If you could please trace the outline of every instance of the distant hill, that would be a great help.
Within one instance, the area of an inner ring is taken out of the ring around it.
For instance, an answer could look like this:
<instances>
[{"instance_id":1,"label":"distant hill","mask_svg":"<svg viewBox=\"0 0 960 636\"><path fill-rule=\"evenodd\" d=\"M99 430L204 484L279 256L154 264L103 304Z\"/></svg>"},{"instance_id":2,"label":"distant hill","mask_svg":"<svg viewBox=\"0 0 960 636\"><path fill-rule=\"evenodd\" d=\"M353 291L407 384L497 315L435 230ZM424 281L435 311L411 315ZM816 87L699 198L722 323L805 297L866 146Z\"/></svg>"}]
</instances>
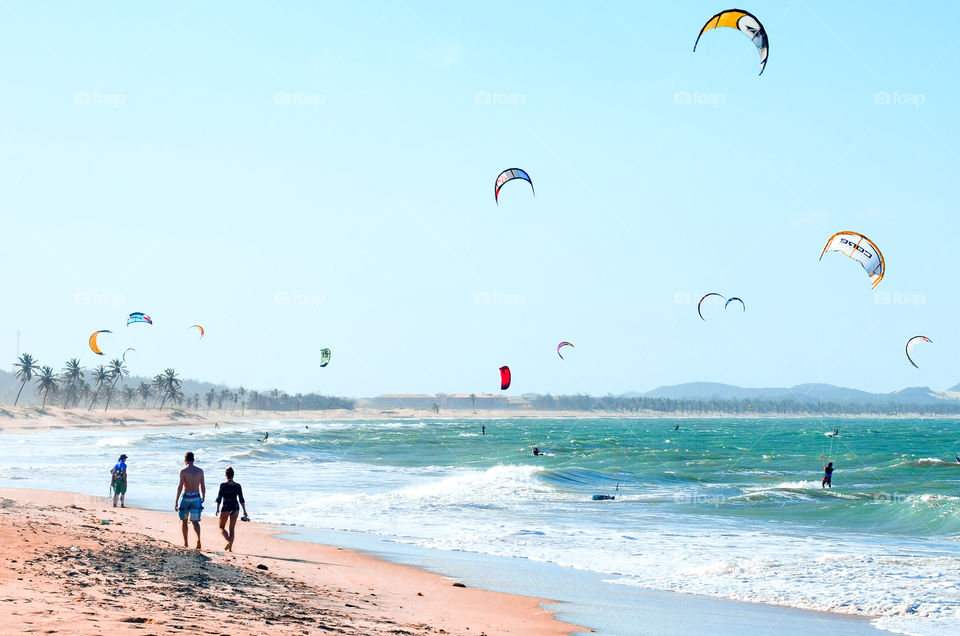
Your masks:
<instances>
[{"instance_id":1,"label":"distant hill","mask_svg":"<svg viewBox=\"0 0 960 636\"><path fill-rule=\"evenodd\" d=\"M858 404L908 404L913 405L940 404L946 401L956 401L960 404L960 399L945 392L934 391L928 387L911 387L890 393L874 393L826 384L803 384L788 388L745 388L719 383L695 382L676 385L659 387L646 393L627 393L623 397L633 398L637 397L682 400L790 400L800 403L811 403L824 402ZM960 391L959 384L949 391Z\"/></svg>"}]
</instances>

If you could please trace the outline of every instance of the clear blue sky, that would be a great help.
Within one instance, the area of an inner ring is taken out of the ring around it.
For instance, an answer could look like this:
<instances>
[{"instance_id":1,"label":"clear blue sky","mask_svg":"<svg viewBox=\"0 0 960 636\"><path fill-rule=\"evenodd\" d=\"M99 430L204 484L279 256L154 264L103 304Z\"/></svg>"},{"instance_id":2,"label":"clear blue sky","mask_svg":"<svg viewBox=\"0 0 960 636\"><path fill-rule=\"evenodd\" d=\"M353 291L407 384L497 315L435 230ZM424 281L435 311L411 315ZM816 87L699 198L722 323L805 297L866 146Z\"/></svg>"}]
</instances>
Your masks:
<instances>
[{"instance_id":1,"label":"clear blue sky","mask_svg":"<svg viewBox=\"0 0 960 636\"><path fill-rule=\"evenodd\" d=\"M13 364L17 347L58 368L73 355L92 367L131 345L130 370L149 376L170 365L188 377L266 388L365 396L385 392L497 392L501 364L514 368L514 392L615 393L697 380L767 387L818 381L882 392L916 384L944 388L960 382L957 277L958 87L960 6L947 2L923 4L758 1L747 5L769 31L771 58L762 77L754 44L731 28L709 32L691 52L699 27L725 4L644 2L455 3L391 1L358 3L104 2L0 4L0 77L3 310L0 314L0 358ZM836 253L817 260L829 235L847 229L866 233L885 253L888 275L874 292L860 265ZM698 319L694 302L709 290L744 298L747 313L713 310L708 323ZM495 175L509 167L524 167L534 179L536 197L521 182L507 184L496 207L492 193ZM85 340L96 329L114 329L104 359L91 354ZM917 371L902 354L906 339L921 333L935 341L916 350ZM156 325L123 326L130 311L148 312ZM554 351L561 339L576 344L562 362ZM333 349L332 365L318 369L319 349ZM208 328L202 343L187 328L196 322Z\"/></svg>"}]
</instances>

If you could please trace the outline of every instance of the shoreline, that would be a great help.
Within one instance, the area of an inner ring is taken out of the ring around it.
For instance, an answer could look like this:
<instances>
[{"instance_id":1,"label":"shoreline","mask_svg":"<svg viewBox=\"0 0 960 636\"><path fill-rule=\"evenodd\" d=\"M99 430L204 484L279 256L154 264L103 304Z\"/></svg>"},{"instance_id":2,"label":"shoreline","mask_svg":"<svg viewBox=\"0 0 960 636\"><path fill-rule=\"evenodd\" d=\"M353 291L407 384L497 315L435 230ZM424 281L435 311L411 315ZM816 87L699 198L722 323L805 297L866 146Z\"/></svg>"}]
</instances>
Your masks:
<instances>
[{"instance_id":1,"label":"shoreline","mask_svg":"<svg viewBox=\"0 0 960 636\"><path fill-rule=\"evenodd\" d=\"M765 414L740 414L708 413L693 415L666 414L653 412L629 414L605 411L562 411L519 409L493 409L485 411L452 410L435 413L431 410L413 408L384 410L368 408L292 412L286 411L262 411L241 415L228 413L132 408L117 408L108 412L52 407L23 406L13 407L0 407L0 433L28 433L61 429L80 430L119 430L123 427L148 429L155 428L204 428L220 426L238 426L267 423L275 421L320 422L415 419L425 421L470 420L479 423L491 421L533 419L707 420L718 419L768 420L772 419L795 420L818 418L852 421L864 419L898 420L907 419L960 420L960 414L949 415L900 414L896 415L847 414L835 415Z\"/></svg>"},{"instance_id":2,"label":"shoreline","mask_svg":"<svg viewBox=\"0 0 960 636\"><path fill-rule=\"evenodd\" d=\"M390 634L514 634L534 636L635 633L638 628L660 634L694 635L708 624L712 633L732 636L776 624L781 635L808 634L813 627L839 634L880 634L870 618L619 585L605 581L606 576L550 564L470 553L446 553L408 546L373 547L377 538L361 533L315 532L263 523L238 523L236 553L223 553L215 517L202 519L203 551L180 547L180 525L175 515L142 508L113 509L107 498L60 491L0 488L0 564L0 620L20 631L65 629L80 633L149 624L152 633L182 633L182 629L200 627L207 612L249 603L253 593L266 609L229 624L232 634L312 633L311 616L320 616L341 633L383 636ZM137 552L136 582L119 578L100 580L104 571L120 566ZM573 593L574 601L530 597L523 588L533 579L559 599ZM151 600L138 601L132 594L145 588ZM32 550L29 573L21 565ZM700 617L695 625L687 619L692 613ZM237 591L223 593L223 583ZM183 584L192 578L203 585ZM172 580L165 580L173 564ZM599 585L606 593L595 595Z\"/></svg>"},{"instance_id":3,"label":"shoreline","mask_svg":"<svg viewBox=\"0 0 960 636\"><path fill-rule=\"evenodd\" d=\"M312 632L318 622L347 634L518 634L534 636L559 636L590 629L559 621L544 605L553 601L468 587L445 576L341 548L283 538L283 528L261 523L238 523L235 553L218 552L223 542L212 514L202 520L203 551L179 547L180 525L175 515L131 507L114 509L106 498L58 491L0 488L0 587L0 621L18 631L43 631L104 632L147 624L154 633L176 633L185 628L199 628L215 610L217 617L232 613L230 632L243 634Z\"/></svg>"}]
</instances>

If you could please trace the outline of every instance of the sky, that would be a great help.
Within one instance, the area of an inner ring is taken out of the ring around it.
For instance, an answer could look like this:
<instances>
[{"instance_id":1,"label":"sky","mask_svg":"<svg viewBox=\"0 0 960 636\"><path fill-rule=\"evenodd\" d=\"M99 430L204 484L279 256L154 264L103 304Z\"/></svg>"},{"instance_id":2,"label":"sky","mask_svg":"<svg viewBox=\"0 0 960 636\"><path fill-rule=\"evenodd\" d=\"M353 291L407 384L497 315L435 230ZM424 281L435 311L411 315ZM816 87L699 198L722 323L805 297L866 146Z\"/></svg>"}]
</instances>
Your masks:
<instances>
[{"instance_id":1,"label":"sky","mask_svg":"<svg viewBox=\"0 0 960 636\"><path fill-rule=\"evenodd\" d=\"M960 244L954 192L960 161L957 125L960 5L928 1L919 12L894 3L757 1L745 6L766 26L770 56L762 77L755 45L733 28L708 31L692 53L699 28L723 6L704 2L559 1L547 3L341 2L4 2L0 3L0 206L4 300L0 314L0 358L12 369L19 350L59 369L72 356L91 368L134 346L127 358L131 372L149 377L170 366L182 376L254 388L360 396L384 393L498 392L500 365L511 365L515 382L509 393L623 393L696 380L765 387L824 382L877 392L922 385L942 389L960 382L956 251ZM839 254L819 255L829 236L840 230L860 231L878 244L888 272L875 290L858 263ZM707 291L743 298L747 311L707 307L701 322L695 303ZM537 189L512 181L495 204L492 186L499 171L525 168ZM916 370L903 355L907 338L922 334L934 341L915 350ZM88 334L102 328L104 357L87 348ZM150 314L155 324L124 326L133 310ZM560 361L555 346L566 339L575 345ZM334 353L328 368L317 366L324 346Z\"/></svg>"}]
</instances>

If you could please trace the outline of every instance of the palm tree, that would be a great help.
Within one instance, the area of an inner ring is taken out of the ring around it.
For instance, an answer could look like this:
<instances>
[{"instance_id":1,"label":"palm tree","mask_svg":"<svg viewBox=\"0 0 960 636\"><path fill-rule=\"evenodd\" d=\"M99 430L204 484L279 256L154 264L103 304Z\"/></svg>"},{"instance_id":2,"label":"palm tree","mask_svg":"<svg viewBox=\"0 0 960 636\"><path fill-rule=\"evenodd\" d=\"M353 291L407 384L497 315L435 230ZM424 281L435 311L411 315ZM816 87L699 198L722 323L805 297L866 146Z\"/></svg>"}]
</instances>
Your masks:
<instances>
[{"instance_id":1,"label":"palm tree","mask_svg":"<svg viewBox=\"0 0 960 636\"><path fill-rule=\"evenodd\" d=\"M154 393L158 400L154 403L156 407L160 401L163 397L165 393L165 382L163 374L158 374L153 378L152 385L153 390L154 388Z\"/></svg>"},{"instance_id":2,"label":"palm tree","mask_svg":"<svg viewBox=\"0 0 960 636\"><path fill-rule=\"evenodd\" d=\"M182 385L182 381L176 376L176 372L173 368L168 368L159 377L164 390L163 399L160 406L161 411L165 403L169 399L175 402L183 400Z\"/></svg>"},{"instance_id":3,"label":"palm tree","mask_svg":"<svg viewBox=\"0 0 960 636\"><path fill-rule=\"evenodd\" d=\"M66 387L63 407L67 408L69 403L77 394L84 379L83 368L77 358L68 360L62 372L62 378Z\"/></svg>"},{"instance_id":4,"label":"palm tree","mask_svg":"<svg viewBox=\"0 0 960 636\"><path fill-rule=\"evenodd\" d=\"M93 397L87 410L91 410L94 404L99 396L100 392L105 386L109 384L111 377L109 371L102 365L100 365L93 371L94 391Z\"/></svg>"},{"instance_id":5,"label":"palm tree","mask_svg":"<svg viewBox=\"0 0 960 636\"><path fill-rule=\"evenodd\" d=\"M209 411L212 405L216 398L216 394L215 390L211 387L204 397L207 405L207 411Z\"/></svg>"},{"instance_id":6,"label":"palm tree","mask_svg":"<svg viewBox=\"0 0 960 636\"><path fill-rule=\"evenodd\" d=\"M153 387L149 384L145 382L141 382L137 387L136 391L139 395L143 401L144 408L147 408L147 404L148 400L153 394Z\"/></svg>"},{"instance_id":7,"label":"palm tree","mask_svg":"<svg viewBox=\"0 0 960 636\"><path fill-rule=\"evenodd\" d=\"M113 380L110 389L104 411L106 412L109 406L110 400L115 389L117 383L120 379L129 375L129 372L124 365L122 359L115 359L110 362L108 373Z\"/></svg>"},{"instance_id":8,"label":"palm tree","mask_svg":"<svg viewBox=\"0 0 960 636\"><path fill-rule=\"evenodd\" d=\"M44 366L41 369L35 384L37 390L43 397L41 408L45 408L45 404L51 393L55 393L59 387L60 381L58 377L54 372L52 367Z\"/></svg>"},{"instance_id":9,"label":"palm tree","mask_svg":"<svg viewBox=\"0 0 960 636\"><path fill-rule=\"evenodd\" d=\"M34 374L38 372L39 368L35 360L30 354L24 353L20 357L14 366L18 369L14 376L22 382L15 400L14 406L16 406L23 388L27 382L33 380Z\"/></svg>"},{"instance_id":10,"label":"palm tree","mask_svg":"<svg viewBox=\"0 0 960 636\"><path fill-rule=\"evenodd\" d=\"M222 389L217 396L218 411L222 411L222 407L223 403L230 395L230 391L227 389Z\"/></svg>"},{"instance_id":11,"label":"palm tree","mask_svg":"<svg viewBox=\"0 0 960 636\"><path fill-rule=\"evenodd\" d=\"M241 416L243 416L245 403L244 399L247 392L242 385L238 388L237 394L238 394L241 406Z\"/></svg>"},{"instance_id":12,"label":"palm tree","mask_svg":"<svg viewBox=\"0 0 960 636\"><path fill-rule=\"evenodd\" d=\"M130 403L134 400L138 392L133 388L125 385L122 390L122 398L124 402L124 408L129 408Z\"/></svg>"}]
</instances>

